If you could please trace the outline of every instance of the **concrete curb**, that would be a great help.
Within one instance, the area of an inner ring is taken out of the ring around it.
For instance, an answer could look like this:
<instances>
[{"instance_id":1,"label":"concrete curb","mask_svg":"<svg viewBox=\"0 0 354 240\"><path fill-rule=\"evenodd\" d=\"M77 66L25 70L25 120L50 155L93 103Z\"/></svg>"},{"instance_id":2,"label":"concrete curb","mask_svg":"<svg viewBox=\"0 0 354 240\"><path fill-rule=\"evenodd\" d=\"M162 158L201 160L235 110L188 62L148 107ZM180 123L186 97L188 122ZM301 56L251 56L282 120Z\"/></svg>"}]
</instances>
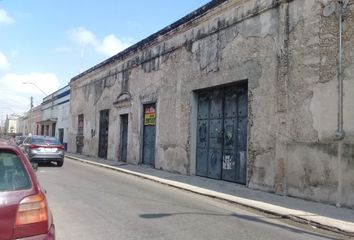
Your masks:
<instances>
[{"instance_id":1,"label":"concrete curb","mask_svg":"<svg viewBox=\"0 0 354 240\"><path fill-rule=\"evenodd\" d=\"M261 211L270 214L274 215L300 223L310 225L319 228L342 234L350 237L354 237L354 223L347 222L322 216L308 212L286 208L254 200L243 198L206 189L183 183L177 181L169 180L149 175L128 170L118 167L87 160L72 156L66 155L65 157L88 164L94 165L113 170L145 179L180 189L192 192L198 194L240 205Z\"/></svg>"}]
</instances>

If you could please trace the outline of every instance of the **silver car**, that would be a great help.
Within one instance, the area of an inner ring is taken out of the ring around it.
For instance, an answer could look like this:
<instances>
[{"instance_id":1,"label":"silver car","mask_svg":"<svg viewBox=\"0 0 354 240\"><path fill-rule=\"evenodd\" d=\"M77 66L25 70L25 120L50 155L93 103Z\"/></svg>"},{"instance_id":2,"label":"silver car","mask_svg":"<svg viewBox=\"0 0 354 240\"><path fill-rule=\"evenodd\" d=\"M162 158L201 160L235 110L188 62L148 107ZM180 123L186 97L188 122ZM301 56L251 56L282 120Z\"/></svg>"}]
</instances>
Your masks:
<instances>
[{"instance_id":1,"label":"silver car","mask_svg":"<svg viewBox=\"0 0 354 240\"><path fill-rule=\"evenodd\" d=\"M16 136L15 138L15 142L17 145L21 145L26 138L26 136Z\"/></svg>"},{"instance_id":2,"label":"silver car","mask_svg":"<svg viewBox=\"0 0 354 240\"><path fill-rule=\"evenodd\" d=\"M53 137L37 135L33 135L26 138L20 146L22 150L27 156L30 161L39 163L46 162L56 162L58 167L62 166L64 162L64 152L65 152L63 144L60 143L59 140Z\"/></svg>"}]
</instances>

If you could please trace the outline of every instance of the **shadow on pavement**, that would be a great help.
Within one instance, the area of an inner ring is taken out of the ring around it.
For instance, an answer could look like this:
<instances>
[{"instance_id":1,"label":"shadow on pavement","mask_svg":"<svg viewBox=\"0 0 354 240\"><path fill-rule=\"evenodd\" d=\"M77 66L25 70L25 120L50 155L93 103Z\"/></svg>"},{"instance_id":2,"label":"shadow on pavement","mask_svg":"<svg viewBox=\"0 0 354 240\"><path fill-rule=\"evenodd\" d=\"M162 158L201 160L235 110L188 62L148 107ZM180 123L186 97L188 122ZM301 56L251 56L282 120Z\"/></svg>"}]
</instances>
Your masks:
<instances>
[{"instance_id":1,"label":"shadow on pavement","mask_svg":"<svg viewBox=\"0 0 354 240\"><path fill-rule=\"evenodd\" d=\"M178 215L196 215L211 216L234 217L241 220L254 222L262 224L266 224L271 226L292 232L298 234L304 234L333 240L337 240L341 238L338 238L327 235L312 232L298 228L283 224L279 224L265 220L266 219L282 219L282 217L276 217L256 216L241 214L234 213L230 214L218 214L212 213L192 212L184 212L180 213L156 213L144 214L140 214L139 217L147 219L155 219L167 217L170 217Z\"/></svg>"}]
</instances>

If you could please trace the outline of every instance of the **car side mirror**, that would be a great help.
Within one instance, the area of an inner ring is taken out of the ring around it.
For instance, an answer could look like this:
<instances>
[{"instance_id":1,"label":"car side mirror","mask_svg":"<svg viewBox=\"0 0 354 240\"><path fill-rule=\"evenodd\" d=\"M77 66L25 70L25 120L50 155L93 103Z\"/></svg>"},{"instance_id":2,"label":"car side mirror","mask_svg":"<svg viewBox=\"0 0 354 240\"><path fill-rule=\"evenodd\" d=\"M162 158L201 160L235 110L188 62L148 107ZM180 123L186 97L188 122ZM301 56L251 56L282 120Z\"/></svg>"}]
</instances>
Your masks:
<instances>
[{"instance_id":1,"label":"car side mirror","mask_svg":"<svg viewBox=\"0 0 354 240\"><path fill-rule=\"evenodd\" d=\"M36 162L31 162L31 165L34 171L37 172L38 168L38 163Z\"/></svg>"}]
</instances>

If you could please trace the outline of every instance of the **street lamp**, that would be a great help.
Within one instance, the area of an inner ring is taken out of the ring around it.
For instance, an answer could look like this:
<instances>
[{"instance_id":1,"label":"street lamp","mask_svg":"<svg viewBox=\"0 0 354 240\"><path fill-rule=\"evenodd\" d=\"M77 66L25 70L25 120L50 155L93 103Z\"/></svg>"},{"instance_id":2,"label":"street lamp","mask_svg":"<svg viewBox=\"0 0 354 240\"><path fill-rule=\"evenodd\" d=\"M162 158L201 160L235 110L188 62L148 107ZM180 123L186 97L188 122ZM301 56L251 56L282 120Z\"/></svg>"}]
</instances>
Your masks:
<instances>
[{"instance_id":1,"label":"street lamp","mask_svg":"<svg viewBox=\"0 0 354 240\"><path fill-rule=\"evenodd\" d=\"M39 90L46 96L49 94L46 93L34 83L32 82L21 82L24 84L29 84L33 85Z\"/></svg>"}]
</instances>

